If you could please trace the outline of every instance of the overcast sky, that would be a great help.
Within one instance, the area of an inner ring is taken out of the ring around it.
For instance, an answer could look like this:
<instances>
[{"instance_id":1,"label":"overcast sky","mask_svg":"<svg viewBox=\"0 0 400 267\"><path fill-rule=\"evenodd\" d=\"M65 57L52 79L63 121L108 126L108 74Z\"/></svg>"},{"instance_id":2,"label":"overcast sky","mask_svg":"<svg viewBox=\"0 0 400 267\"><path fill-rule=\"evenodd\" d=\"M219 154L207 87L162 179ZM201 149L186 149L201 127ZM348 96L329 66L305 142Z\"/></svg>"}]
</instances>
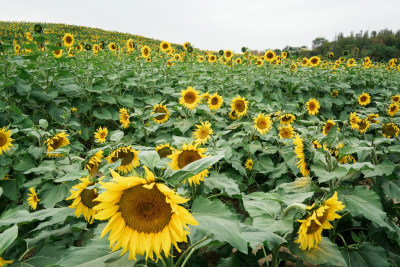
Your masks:
<instances>
[{"instance_id":1,"label":"overcast sky","mask_svg":"<svg viewBox=\"0 0 400 267\"><path fill-rule=\"evenodd\" d=\"M167 41L175 43L191 42L197 48L210 50L229 49L237 51L243 46L259 50L282 48L287 45L294 46L311 45L312 40L318 37L324 37L331 41L337 33L342 32L347 35L351 31L358 32L362 30L377 31L386 28L396 31L400 28L400 0L279 0L205 0L201 1L161 0L124 0L98 0L94 1L82 0L55 1L51 0L20 0L16 1L0 0L0 20L56 22L93 27L130 33Z\"/></svg>"}]
</instances>

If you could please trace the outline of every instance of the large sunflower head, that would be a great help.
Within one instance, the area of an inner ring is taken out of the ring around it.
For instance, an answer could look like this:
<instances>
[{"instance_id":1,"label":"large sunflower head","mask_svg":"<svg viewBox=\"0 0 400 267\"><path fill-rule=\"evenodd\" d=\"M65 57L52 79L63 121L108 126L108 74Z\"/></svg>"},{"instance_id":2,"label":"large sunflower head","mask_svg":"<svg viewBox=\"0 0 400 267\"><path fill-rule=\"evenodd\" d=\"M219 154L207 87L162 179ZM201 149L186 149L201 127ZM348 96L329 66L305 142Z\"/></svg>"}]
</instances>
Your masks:
<instances>
[{"instance_id":1,"label":"large sunflower head","mask_svg":"<svg viewBox=\"0 0 400 267\"><path fill-rule=\"evenodd\" d=\"M129 52L130 51L134 51L135 45L134 41L130 38L130 40L129 38L126 42L126 46Z\"/></svg>"},{"instance_id":2,"label":"large sunflower head","mask_svg":"<svg viewBox=\"0 0 400 267\"><path fill-rule=\"evenodd\" d=\"M172 155L168 156L172 161L170 165L173 170L179 170L183 168L189 164L207 156L203 154L208 150L205 148L198 148L199 143L195 143L187 144L185 143L180 150L174 151ZM209 171L206 169L188 179L190 186L193 183L199 185L201 180L202 182L206 176L207 178Z\"/></svg>"},{"instance_id":3,"label":"large sunflower head","mask_svg":"<svg viewBox=\"0 0 400 267\"><path fill-rule=\"evenodd\" d=\"M194 125L198 128L193 132L193 137L196 138L195 142L204 145L207 141L209 139L211 139L211 134L213 134L213 130L211 128L211 124L207 121L205 122L201 122L201 125Z\"/></svg>"},{"instance_id":4,"label":"large sunflower head","mask_svg":"<svg viewBox=\"0 0 400 267\"><path fill-rule=\"evenodd\" d=\"M65 133L66 132L62 132L58 134L57 134L52 137L48 138L45 142L47 145L47 152L51 152L55 150L70 144L70 143L67 137L70 136ZM61 157L65 156L64 154L50 153L45 154L49 157Z\"/></svg>"},{"instance_id":5,"label":"large sunflower head","mask_svg":"<svg viewBox=\"0 0 400 267\"><path fill-rule=\"evenodd\" d=\"M392 102L389 107L388 110L388 112L387 112L389 116L393 117L394 116L398 113L399 109L399 104L396 102Z\"/></svg>"},{"instance_id":6,"label":"large sunflower head","mask_svg":"<svg viewBox=\"0 0 400 267\"><path fill-rule=\"evenodd\" d=\"M215 63L217 59L216 55L211 54L211 55L208 56L208 61L211 63Z\"/></svg>"},{"instance_id":7,"label":"large sunflower head","mask_svg":"<svg viewBox=\"0 0 400 267\"><path fill-rule=\"evenodd\" d=\"M92 209L100 203L94 199L98 196L96 188L89 189L87 188L95 184L90 180L90 176L83 178L78 179L82 182L72 187L70 191L71 195L65 200L74 200L72 204L68 207L76 209L74 213L76 217L80 217L83 214L86 221L92 224L94 220L94 216L99 211Z\"/></svg>"},{"instance_id":8,"label":"large sunflower head","mask_svg":"<svg viewBox=\"0 0 400 267\"><path fill-rule=\"evenodd\" d=\"M304 57L301 62L301 65L304 66L308 66L309 64L309 59L305 57Z\"/></svg>"},{"instance_id":9,"label":"large sunflower head","mask_svg":"<svg viewBox=\"0 0 400 267\"><path fill-rule=\"evenodd\" d=\"M161 124L167 121L169 118L170 113L169 112L166 106L160 103L155 106L154 106L152 114L158 114L157 116L152 119L156 122L156 123Z\"/></svg>"},{"instance_id":10,"label":"large sunflower head","mask_svg":"<svg viewBox=\"0 0 400 267\"><path fill-rule=\"evenodd\" d=\"M150 56L151 52L151 50L149 46L143 46L141 50L142 56L142 57L147 58Z\"/></svg>"},{"instance_id":11,"label":"large sunflower head","mask_svg":"<svg viewBox=\"0 0 400 267\"><path fill-rule=\"evenodd\" d=\"M32 210L36 210L37 209L37 205L40 200L38 197L36 192L34 188L32 187L30 187L29 191L31 192L29 193L28 194L28 198L27 200L29 205Z\"/></svg>"},{"instance_id":12,"label":"large sunflower head","mask_svg":"<svg viewBox=\"0 0 400 267\"><path fill-rule=\"evenodd\" d=\"M188 109L192 109L191 110L198 106L198 105L201 100L200 95L199 97L199 92L192 87L190 86L188 86L186 90L182 90L181 93L181 97L179 103L183 105Z\"/></svg>"},{"instance_id":13,"label":"large sunflower head","mask_svg":"<svg viewBox=\"0 0 400 267\"><path fill-rule=\"evenodd\" d=\"M244 100L247 98L243 97L243 99L239 94L236 98L232 99L231 108L231 110L235 111L235 114L237 118L240 118L246 115L248 107L248 101Z\"/></svg>"},{"instance_id":14,"label":"large sunflower head","mask_svg":"<svg viewBox=\"0 0 400 267\"><path fill-rule=\"evenodd\" d=\"M316 67L320 64L321 60L320 57L314 56L309 59L309 64L314 67Z\"/></svg>"},{"instance_id":15,"label":"large sunflower head","mask_svg":"<svg viewBox=\"0 0 400 267\"><path fill-rule=\"evenodd\" d=\"M158 145L155 149L158 154L159 154L160 158L165 158L172 154L173 153L175 149L171 147L167 142L166 144Z\"/></svg>"},{"instance_id":16,"label":"large sunflower head","mask_svg":"<svg viewBox=\"0 0 400 267\"><path fill-rule=\"evenodd\" d=\"M168 42L164 41L160 43L160 51L162 52L166 52L171 49L171 44Z\"/></svg>"},{"instance_id":17,"label":"large sunflower head","mask_svg":"<svg viewBox=\"0 0 400 267\"><path fill-rule=\"evenodd\" d=\"M253 118L254 122L254 128L261 134L266 134L272 127L272 122L270 116L262 113L259 113L258 116Z\"/></svg>"},{"instance_id":18,"label":"large sunflower head","mask_svg":"<svg viewBox=\"0 0 400 267\"><path fill-rule=\"evenodd\" d=\"M130 118L130 114L128 112L125 108L121 108L120 111L119 115L120 121L120 123L122 123L124 128L128 128L130 123L129 116Z\"/></svg>"},{"instance_id":19,"label":"large sunflower head","mask_svg":"<svg viewBox=\"0 0 400 267\"><path fill-rule=\"evenodd\" d=\"M89 160L87 164L85 165L84 169L87 169L92 177L94 177L98 171L99 167L99 165L102 161L103 155L103 151L101 150L97 152L89 159Z\"/></svg>"},{"instance_id":20,"label":"large sunflower head","mask_svg":"<svg viewBox=\"0 0 400 267\"><path fill-rule=\"evenodd\" d=\"M217 110L222 107L223 102L223 98L217 93L215 93L209 97L208 102L208 106L210 110Z\"/></svg>"},{"instance_id":21,"label":"large sunflower head","mask_svg":"<svg viewBox=\"0 0 400 267\"><path fill-rule=\"evenodd\" d=\"M7 132L5 127L4 127L0 129L0 154L1 156L4 151L4 153L10 150L10 147L13 147L12 143L10 142L15 141L9 136L11 136L11 132L9 129Z\"/></svg>"},{"instance_id":22,"label":"large sunflower head","mask_svg":"<svg viewBox=\"0 0 400 267\"><path fill-rule=\"evenodd\" d=\"M190 45L190 43L189 42L185 42L183 46L183 47L186 51L187 49Z\"/></svg>"},{"instance_id":23,"label":"large sunflower head","mask_svg":"<svg viewBox=\"0 0 400 267\"><path fill-rule=\"evenodd\" d=\"M294 134L294 128L289 124L285 125L281 126L283 127L279 127L279 137L280 139L284 139L293 138Z\"/></svg>"},{"instance_id":24,"label":"large sunflower head","mask_svg":"<svg viewBox=\"0 0 400 267\"><path fill-rule=\"evenodd\" d=\"M124 146L126 147L121 147L116 149L107 157L107 161L111 164L119 160L120 159L122 160L120 166L116 169L121 173L128 173L132 171L132 170L140 165L139 158L139 151L137 151L129 146Z\"/></svg>"},{"instance_id":25,"label":"large sunflower head","mask_svg":"<svg viewBox=\"0 0 400 267\"><path fill-rule=\"evenodd\" d=\"M361 94L358 98L358 102L361 106L365 106L369 104L371 99L370 95L369 94L364 92L364 93Z\"/></svg>"},{"instance_id":26,"label":"large sunflower head","mask_svg":"<svg viewBox=\"0 0 400 267\"><path fill-rule=\"evenodd\" d=\"M287 114L281 115L280 118L280 123L281 125L293 123L296 118L295 115L288 113Z\"/></svg>"},{"instance_id":27,"label":"large sunflower head","mask_svg":"<svg viewBox=\"0 0 400 267\"><path fill-rule=\"evenodd\" d=\"M74 38L72 34L66 33L63 38L64 46L69 47L71 47L74 43Z\"/></svg>"},{"instance_id":28,"label":"large sunflower head","mask_svg":"<svg viewBox=\"0 0 400 267\"><path fill-rule=\"evenodd\" d=\"M309 99L309 100L306 104L307 108L306 108L308 112L309 115L314 115L318 114L320 106L319 101L315 100L317 99L311 98L313 99Z\"/></svg>"},{"instance_id":29,"label":"large sunflower head","mask_svg":"<svg viewBox=\"0 0 400 267\"><path fill-rule=\"evenodd\" d=\"M273 62L275 60L276 56L275 52L271 50L267 50L264 55L266 61L271 62Z\"/></svg>"},{"instance_id":30,"label":"large sunflower head","mask_svg":"<svg viewBox=\"0 0 400 267\"><path fill-rule=\"evenodd\" d=\"M188 201L178 195L164 184L155 182L154 174L145 167L146 179L139 177L122 177L112 170L113 179L108 183L99 182L106 191L100 194L94 201L101 202L93 208L99 212L95 215L95 219L102 220L109 220L101 235L101 238L111 231L109 236L110 244L114 251L122 247L122 254L129 252L129 259L136 259L136 255L145 255L153 259L154 253L157 259L162 258L161 254L163 251L166 257L170 256L171 246L171 242L179 252L178 242L187 242L188 228L188 224L193 225L199 224L186 209L180 205Z\"/></svg>"},{"instance_id":31,"label":"large sunflower head","mask_svg":"<svg viewBox=\"0 0 400 267\"><path fill-rule=\"evenodd\" d=\"M336 123L332 120L329 119L324 125L323 128L323 135L327 135L334 125L336 125Z\"/></svg>"},{"instance_id":32,"label":"large sunflower head","mask_svg":"<svg viewBox=\"0 0 400 267\"><path fill-rule=\"evenodd\" d=\"M113 51L111 52L116 52L118 48L118 46L114 43L113 42L108 45L109 50Z\"/></svg>"},{"instance_id":33,"label":"large sunflower head","mask_svg":"<svg viewBox=\"0 0 400 267\"><path fill-rule=\"evenodd\" d=\"M233 56L233 52L230 50L225 50L224 53L224 57L228 60L230 60Z\"/></svg>"},{"instance_id":34,"label":"large sunflower head","mask_svg":"<svg viewBox=\"0 0 400 267\"><path fill-rule=\"evenodd\" d=\"M398 137L399 131L400 131L398 126L393 123L387 123L382 126L382 135L385 137L390 138L396 136L394 137Z\"/></svg>"}]
</instances>

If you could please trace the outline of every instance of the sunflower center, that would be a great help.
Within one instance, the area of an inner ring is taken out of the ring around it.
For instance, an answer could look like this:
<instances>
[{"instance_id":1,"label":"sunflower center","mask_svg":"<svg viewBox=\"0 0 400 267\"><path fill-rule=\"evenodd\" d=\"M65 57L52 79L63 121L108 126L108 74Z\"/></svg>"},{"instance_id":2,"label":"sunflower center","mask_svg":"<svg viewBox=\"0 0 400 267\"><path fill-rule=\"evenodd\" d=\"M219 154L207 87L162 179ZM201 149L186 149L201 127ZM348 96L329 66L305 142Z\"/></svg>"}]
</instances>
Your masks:
<instances>
[{"instance_id":1,"label":"sunflower center","mask_svg":"<svg viewBox=\"0 0 400 267\"><path fill-rule=\"evenodd\" d=\"M268 59L272 59L273 58L273 54L271 53L267 53L267 57Z\"/></svg>"},{"instance_id":2,"label":"sunflower center","mask_svg":"<svg viewBox=\"0 0 400 267\"><path fill-rule=\"evenodd\" d=\"M389 124L390 125L386 125L383 127L383 131L385 135L390 136L394 136L396 134L396 130L393 126Z\"/></svg>"},{"instance_id":3,"label":"sunflower center","mask_svg":"<svg viewBox=\"0 0 400 267\"><path fill-rule=\"evenodd\" d=\"M65 39L66 43L68 44L72 43L72 39L71 36L67 36Z\"/></svg>"},{"instance_id":4,"label":"sunflower center","mask_svg":"<svg viewBox=\"0 0 400 267\"><path fill-rule=\"evenodd\" d=\"M268 124L267 126L267 123L265 119L261 119L257 120L257 127L261 129L263 129L267 128Z\"/></svg>"},{"instance_id":5,"label":"sunflower center","mask_svg":"<svg viewBox=\"0 0 400 267\"><path fill-rule=\"evenodd\" d=\"M312 64L317 64L318 60L319 59L313 58L311 61Z\"/></svg>"},{"instance_id":6,"label":"sunflower center","mask_svg":"<svg viewBox=\"0 0 400 267\"><path fill-rule=\"evenodd\" d=\"M108 134L104 131L103 130L100 134L100 136L103 140L106 136Z\"/></svg>"},{"instance_id":7,"label":"sunflower center","mask_svg":"<svg viewBox=\"0 0 400 267\"><path fill-rule=\"evenodd\" d=\"M52 142L51 146L53 149L54 150L55 150L61 147L62 143L62 138L56 138L53 140L53 144Z\"/></svg>"},{"instance_id":8,"label":"sunflower center","mask_svg":"<svg viewBox=\"0 0 400 267\"><path fill-rule=\"evenodd\" d=\"M168 44L163 44L163 48L164 50L168 48Z\"/></svg>"},{"instance_id":9,"label":"sunflower center","mask_svg":"<svg viewBox=\"0 0 400 267\"><path fill-rule=\"evenodd\" d=\"M358 122L359 128L361 130L362 130L366 128L367 128L368 123L367 125L366 120L362 120Z\"/></svg>"},{"instance_id":10,"label":"sunflower center","mask_svg":"<svg viewBox=\"0 0 400 267\"><path fill-rule=\"evenodd\" d=\"M362 97L361 95L360 101L362 102L366 102L367 100L367 96L363 95Z\"/></svg>"},{"instance_id":11,"label":"sunflower center","mask_svg":"<svg viewBox=\"0 0 400 267\"><path fill-rule=\"evenodd\" d=\"M191 163L200 159L201 159L201 157L197 151L185 150L178 156L178 167L181 169L187 165Z\"/></svg>"},{"instance_id":12,"label":"sunflower center","mask_svg":"<svg viewBox=\"0 0 400 267\"><path fill-rule=\"evenodd\" d=\"M245 104L243 100L237 100L235 103L235 110L237 110L239 112L243 112L245 109Z\"/></svg>"},{"instance_id":13,"label":"sunflower center","mask_svg":"<svg viewBox=\"0 0 400 267\"><path fill-rule=\"evenodd\" d=\"M308 108L312 111L315 110L316 106L314 102L310 102L308 107L310 107Z\"/></svg>"},{"instance_id":14,"label":"sunflower center","mask_svg":"<svg viewBox=\"0 0 400 267\"><path fill-rule=\"evenodd\" d=\"M98 195L94 189L84 189L81 193L81 197L82 203L83 205L89 208L92 208L101 202L95 201L93 201Z\"/></svg>"},{"instance_id":15,"label":"sunflower center","mask_svg":"<svg viewBox=\"0 0 400 267\"><path fill-rule=\"evenodd\" d=\"M286 115L282 117L282 121L285 122L292 120L291 119L291 117Z\"/></svg>"},{"instance_id":16,"label":"sunflower center","mask_svg":"<svg viewBox=\"0 0 400 267\"><path fill-rule=\"evenodd\" d=\"M165 147L157 151L160 157L160 158L164 158L172 154L172 152L171 148L167 147Z\"/></svg>"},{"instance_id":17,"label":"sunflower center","mask_svg":"<svg viewBox=\"0 0 400 267\"><path fill-rule=\"evenodd\" d=\"M0 147L1 147L7 143L7 137L4 133L0 133Z\"/></svg>"},{"instance_id":18,"label":"sunflower center","mask_svg":"<svg viewBox=\"0 0 400 267\"><path fill-rule=\"evenodd\" d=\"M157 120L161 120L164 119L167 114L166 115L166 111L165 109L161 107L157 107L154 112L155 113L165 113L157 116L156 117Z\"/></svg>"},{"instance_id":19,"label":"sunflower center","mask_svg":"<svg viewBox=\"0 0 400 267\"><path fill-rule=\"evenodd\" d=\"M327 123L326 127L325 128L327 133L328 131L329 133L330 129L335 125L331 123Z\"/></svg>"},{"instance_id":20,"label":"sunflower center","mask_svg":"<svg viewBox=\"0 0 400 267\"><path fill-rule=\"evenodd\" d=\"M201 139L207 138L209 134L209 133L208 129L203 128L203 129L200 130L199 135Z\"/></svg>"},{"instance_id":21,"label":"sunflower center","mask_svg":"<svg viewBox=\"0 0 400 267\"><path fill-rule=\"evenodd\" d=\"M290 135L290 131L289 130L285 128L285 130L284 128L281 132L281 134L284 138L288 138Z\"/></svg>"},{"instance_id":22,"label":"sunflower center","mask_svg":"<svg viewBox=\"0 0 400 267\"><path fill-rule=\"evenodd\" d=\"M319 225L313 220L311 220L311 224L308 228L307 230L307 234L311 234L315 232L323 226L321 226L326 219L328 215L328 210L327 208L321 216L317 216L317 220L321 223L321 225Z\"/></svg>"},{"instance_id":23,"label":"sunflower center","mask_svg":"<svg viewBox=\"0 0 400 267\"><path fill-rule=\"evenodd\" d=\"M130 164L133 160L135 156L135 154L131 151L127 150L129 151L122 151L118 152L117 156L114 157L113 156L112 161L115 162L119 159L122 159L121 166Z\"/></svg>"},{"instance_id":24,"label":"sunflower center","mask_svg":"<svg viewBox=\"0 0 400 267\"><path fill-rule=\"evenodd\" d=\"M149 190L138 185L124 191L119 202L119 210L125 222L130 228L139 232L150 233L157 233L163 230L171 221L172 211L170 204L167 203L165 195L160 192L156 186Z\"/></svg>"},{"instance_id":25,"label":"sunflower center","mask_svg":"<svg viewBox=\"0 0 400 267\"><path fill-rule=\"evenodd\" d=\"M396 105L395 107L394 105L390 107L390 111L393 112L396 110Z\"/></svg>"},{"instance_id":26,"label":"sunflower center","mask_svg":"<svg viewBox=\"0 0 400 267\"><path fill-rule=\"evenodd\" d=\"M184 97L185 102L189 104L191 104L195 102L196 98L196 97L195 93L191 92L187 92Z\"/></svg>"},{"instance_id":27,"label":"sunflower center","mask_svg":"<svg viewBox=\"0 0 400 267\"><path fill-rule=\"evenodd\" d=\"M215 97L211 99L211 104L213 105L217 105L218 103L219 102L217 97Z\"/></svg>"}]
</instances>

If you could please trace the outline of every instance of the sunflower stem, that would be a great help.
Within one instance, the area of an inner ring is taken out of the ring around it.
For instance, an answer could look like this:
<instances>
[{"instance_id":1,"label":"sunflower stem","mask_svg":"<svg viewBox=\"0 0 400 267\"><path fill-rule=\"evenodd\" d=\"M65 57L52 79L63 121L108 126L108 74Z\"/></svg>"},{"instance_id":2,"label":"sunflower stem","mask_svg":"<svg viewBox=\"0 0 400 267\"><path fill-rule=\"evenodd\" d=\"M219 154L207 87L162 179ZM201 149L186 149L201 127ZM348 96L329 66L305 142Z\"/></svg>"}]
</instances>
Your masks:
<instances>
[{"instance_id":1,"label":"sunflower stem","mask_svg":"<svg viewBox=\"0 0 400 267\"><path fill-rule=\"evenodd\" d=\"M211 238L207 236L205 236L200 240L190 245L187 250L182 253L177 262L175 265L175 267L184 267L188 260L195 250L195 247L207 240ZM185 260L184 259L187 254L187 256ZM180 265L182 261L183 261L182 265Z\"/></svg>"}]
</instances>

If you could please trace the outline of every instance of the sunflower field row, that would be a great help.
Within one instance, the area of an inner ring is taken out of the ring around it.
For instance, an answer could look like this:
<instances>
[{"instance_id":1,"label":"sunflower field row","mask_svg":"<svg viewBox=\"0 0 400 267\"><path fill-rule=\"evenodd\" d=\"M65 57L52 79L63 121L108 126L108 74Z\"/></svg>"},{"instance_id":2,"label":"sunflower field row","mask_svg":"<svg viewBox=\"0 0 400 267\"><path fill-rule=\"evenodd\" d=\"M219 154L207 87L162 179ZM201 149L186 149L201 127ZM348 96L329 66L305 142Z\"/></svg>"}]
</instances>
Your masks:
<instances>
[{"instance_id":1,"label":"sunflower field row","mask_svg":"<svg viewBox=\"0 0 400 267\"><path fill-rule=\"evenodd\" d=\"M19 41L0 40L1 67L0 86L0 266L284 266L288 265L355 266L400 266L400 112L400 69L397 58L385 63L372 62L369 58L355 59L330 55L296 59L287 52L278 55L270 49L261 55L252 55L245 47L240 55L229 50L211 53L194 50L189 41L179 47L166 42L144 44L133 38L117 40L77 36L70 32L60 36L49 34L43 25L38 24Z\"/></svg>"}]
</instances>

